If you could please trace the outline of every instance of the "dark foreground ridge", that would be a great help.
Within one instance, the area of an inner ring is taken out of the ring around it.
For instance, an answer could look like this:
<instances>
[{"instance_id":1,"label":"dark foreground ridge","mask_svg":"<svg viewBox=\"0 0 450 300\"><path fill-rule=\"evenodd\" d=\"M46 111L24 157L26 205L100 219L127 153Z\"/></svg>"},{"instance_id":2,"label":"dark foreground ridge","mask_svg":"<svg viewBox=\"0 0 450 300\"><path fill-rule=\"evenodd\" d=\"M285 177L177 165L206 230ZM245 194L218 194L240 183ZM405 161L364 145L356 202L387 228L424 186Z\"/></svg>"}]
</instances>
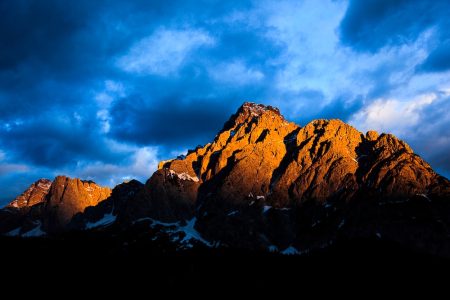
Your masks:
<instances>
[{"instance_id":1,"label":"dark foreground ridge","mask_svg":"<svg viewBox=\"0 0 450 300\"><path fill-rule=\"evenodd\" d=\"M349 294L348 284L356 285L354 293L358 293L358 289L368 288L372 291L392 290L411 291L417 288L425 288L429 286L446 287L448 278L446 274L450 265L449 260L426 254L412 251L393 243L372 239L339 240L329 247L301 255L289 256L259 251L230 248L218 248L196 247L178 252L170 241L152 241L148 239L129 239L125 246L122 239L113 239L109 236L71 234L62 238L33 239L13 238L0 238L0 256L9 259L2 261L2 271L6 275L2 282L3 286L23 288L23 280L30 287L34 287L38 290L50 282L59 289L66 288L82 295L96 291L103 295L123 293L128 297L141 297L143 292L151 295L161 290L167 295L177 294L186 295L205 295L205 293L233 293L237 290L251 292L252 295L273 292L285 294L295 291L301 286L302 292L311 290L317 293L344 291ZM56 291L52 288L46 294L52 294ZM28 274L33 274L32 279L28 279Z\"/></svg>"},{"instance_id":2,"label":"dark foreground ridge","mask_svg":"<svg viewBox=\"0 0 450 300\"><path fill-rule=\"evenodd\" d=\"M224 257L252 256L255 265L267 258L268 268L277 268L289 259L305 266L312 263L337 264L350 259L358 264L375 266L397 262L406 266L413 261L444 265L450 256L450 181L437 174L404 142L389 134L379 134L373 131L362 133L340 120L316 120L302 127L287 121L276 108L245 102L225 124L213 141L173 160L161 162L157 170L144 185L134 180L118 185L112 190L98 186L93 182L60 176L53 180L39 180L0 212L0 225L2 257L28 257L26 253L33 253L33 264L71 256L75 268L80 262L127 261L132 265L158 263L151 257L180 257L181 274L191 277L191 271L209 267L207 263L197 259L201 257L226 268L234 265L221 262Z\"/></svg>"}]
</instances>

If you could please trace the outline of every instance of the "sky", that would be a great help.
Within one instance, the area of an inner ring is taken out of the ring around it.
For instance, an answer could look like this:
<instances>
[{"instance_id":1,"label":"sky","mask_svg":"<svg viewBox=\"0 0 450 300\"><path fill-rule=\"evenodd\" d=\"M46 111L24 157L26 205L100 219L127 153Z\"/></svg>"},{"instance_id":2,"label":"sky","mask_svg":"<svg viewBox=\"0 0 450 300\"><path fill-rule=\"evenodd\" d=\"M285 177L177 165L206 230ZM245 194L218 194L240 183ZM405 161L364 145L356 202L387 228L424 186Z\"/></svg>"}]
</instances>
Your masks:
<instances>
[{"instance_id":1,"label":"sky","mask_svg":"<svg viewBox=\"0 0 450 300\"><path fill-rule=\"evenodd\" d=\"M212 140L228 118L245 100L278 107L286 118L302 126L317 118L339 118L364 132L369 129L392 133L404 140L436 170L450 178L450 1L407 0L203 1L106 1L0 0L0 154L0 205L9 201L40 177L52 178L59 174L93 180L102 185L113 186L133 177L143 182L156 170L158 161L173 157Z\"/></svg>"}]
</instances>

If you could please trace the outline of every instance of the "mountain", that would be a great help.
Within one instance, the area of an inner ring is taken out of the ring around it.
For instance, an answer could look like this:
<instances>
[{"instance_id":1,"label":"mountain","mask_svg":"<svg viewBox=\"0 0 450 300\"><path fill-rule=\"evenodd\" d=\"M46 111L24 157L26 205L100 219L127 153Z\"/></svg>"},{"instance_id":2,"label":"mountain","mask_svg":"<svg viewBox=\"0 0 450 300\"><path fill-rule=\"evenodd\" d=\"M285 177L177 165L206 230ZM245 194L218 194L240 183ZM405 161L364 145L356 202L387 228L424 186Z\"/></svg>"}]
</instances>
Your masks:
<instances>
[{"instance_id":1,"label":"mountain","mask_svg":"<svg viewBox=\"0 0 450 300\"><path fill-rule=\"evenodd\" d=\"M407 248L444 256L450 256L450 181L438 174L404 142L389 134L379 134L374 131L363 133L339 120L315 120L302 127L286 120L277 108L245 102L227 122L211 143L189 151L186 155L159 164L158 169L144 185L136 181L120 184L112 190L101 188L93 183L58 176L47 191L39 193L29 202L30 192L3 210L0 217L2 232L25 232L22 225L18 227L14 216L42 225L42 230L51 235L74 231L112 236L135 240L136 234L142 239L156 241L168 241L177 249L199 246L234 248L278 252L286 254L303 253L326 247L343 240L370 239L392 242ZM21 213L19 203L31 203L25 214Z\"/></svg>"},{"instance_id":2,"label":"mountain","mask_svg":"<svg viewBox=\"0 0 450 300\"><path fill-rule=\"evenodd\" d=\"M84 211L86 207L94 206L109 197L112 191L109 188L101 187L90 181L83 181L79 179L72 179L65 176L58 176L52 181L45 179L41 179L31 185L25 192L10 203L0 213L0 232L10 235L35 236L63 231L75 214Z\"/></svg>"},{"instance_id":3,"label":"mountain","mask_svg":"<svg viewBox=\"0 0 450 300\"><path fill-rule=\"evenodd\" d=\"M17 197L11 202L6 207L14 208L23 209L45 201L45 197L48 193L51 186L51 181L47 179L40 179L34 183L23 193Z\"/></svg>"}]
</instances>

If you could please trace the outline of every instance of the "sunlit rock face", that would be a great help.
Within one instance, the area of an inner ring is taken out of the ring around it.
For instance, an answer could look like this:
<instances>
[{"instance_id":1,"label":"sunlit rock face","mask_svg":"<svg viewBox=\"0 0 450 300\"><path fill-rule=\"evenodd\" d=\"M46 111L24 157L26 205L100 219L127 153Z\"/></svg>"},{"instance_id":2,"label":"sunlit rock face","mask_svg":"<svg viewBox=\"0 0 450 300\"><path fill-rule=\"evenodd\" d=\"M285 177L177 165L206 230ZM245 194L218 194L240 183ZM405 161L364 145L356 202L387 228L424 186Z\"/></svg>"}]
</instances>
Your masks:
<instances>
[{"instance_id":1,"label":"sunlit rock face","mask_svg":"<svg viewBox=\"0 0 450 300\"><path fill-rule=\"evenodd\" d=\"M34 183L26 190L19 196L7 205L7 207L12 208L16 208L21 209L26 207L30 207L34 205L45 201L45 197L48 193L51 187L52 181L45 179L40 179Z\"/></svg>"},{"instance_id":2,"label":"sunlit rock face","mask_svg":"<svg viewBox=\"0 0 450 300\"><path fill-rule=\"evenodd\" d=\"M229 206L245 204L254 200L276 207L297 206L310 200L320 203L324 203L331 198L343 198L350 200L363 189L370 191L384 198L411 196L419 194L433 194L432 187L442 180L406 143L389 134L379 134L373 131L363 134L351 126L339 120L316 120L302 127L285 120L276 108L246 102L229 120L213 142L189 152L185 157L163 162L147 183L146 201L156 209L149 208L149 212L166 211L164 218L169 218L171 205L175 210L182 205L186 217L192 216L194 210L188 207L207 203L209 198Z\"/></svg>"},{"instance_id":3,"label":"sunlit rock face","mask_svg":"<svg viewBox=\"0 0 450 300\"><path fill-rule=\"evenodd\" d=\"M97 205L89 206L83 211L75 214L67 228L69 230L97 230L114 225L120 229L126 228L126 224L121 224L128 220L123 220L128 205L132 204L136 199L136 198L142 190L144 186L142 183L136 180L130 180L130 181L122 183L114 187L110 196L105 200L98 203Z\"/></svg>"},{"instance_id":4,"label":"sunlit rock face","mask_svg":"<svg viewBox=\"0 0 450 300\"><path fill-rule=\"evenodd\" d=\"M434 172L429 165L413 152L409 146L392 135L370 131L365 134L339 120L315 120L303 127L287 121L276 108L252 103L244 103L226 123L213 142L189 152L186 156L160 163L159 168L147 182L139 197L128 206L126 213L129 219L137 219L145 216L164 221L189 220L195 217L197 221L196 227L210 240L219 240L229 245L265 247L271 243L283 248L293 244L306 244L313 240L319 244L334 238L338 232L348 228L345 234L353 235L376 234L392 216L389 211L394 203L410 203L449 198L450 182ZM400 224L407 221L399 214ZM365 219L359 213L368 214Z\"/></svg>"},{"instance_id":5,"label":"sunlit rock face","mask_svg":"<svg viewBox=\"0 0 450 300\"><path fill-rule=\"evenodd\" d=\"M84 211L86 207L94 206L109 197L111 193L111 188L101 187L91 181L83 181L79 179L74 179L64 176L58 176L53 181L42 179L33 184L20 196L15 199L4 209L0 213L0 229L2 233L12 233L9 235L26 235L28 232L31 236L36 235L43 235L47 233L58 232L64 231L66 226L75 214Z\"/></svg>"},{"instance_id":6,"label":"sunlit rock face","mask_svg":"<svg viewBox=\"0 0 450 300\"><path fill-rule=\"evenodd\" d=\"M83 212L86 207L93 206L106 199L111 195L111 189L109 188L99 186L91 181L83 181L77 178L73 179L63 176L58 176L54 180L47 197L47 200L43 209L43 214L42 218L44 227L47 231L58 230L65 227L76 213Z\"/></svg>"}]
</instances>

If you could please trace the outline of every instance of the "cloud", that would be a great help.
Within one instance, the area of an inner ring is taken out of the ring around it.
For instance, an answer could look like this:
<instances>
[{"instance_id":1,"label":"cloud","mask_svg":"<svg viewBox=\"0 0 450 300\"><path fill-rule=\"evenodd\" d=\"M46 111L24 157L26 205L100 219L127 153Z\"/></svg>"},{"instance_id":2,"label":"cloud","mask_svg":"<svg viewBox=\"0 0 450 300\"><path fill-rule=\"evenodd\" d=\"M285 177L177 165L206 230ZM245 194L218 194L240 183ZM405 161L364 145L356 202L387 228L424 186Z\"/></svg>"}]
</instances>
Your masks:
<instances>
[{"instance_id":1,"label":"cloud","mask_svg":"<svg viewBox=\"0 0 450 300\"><path fill-rule=\"evenodd\" d=\"M29 170L29 167L25 165L21 164L6 164L0 163L0 176L5 174L14 173L20 173L25 172Z\"/></svg>"},{"instance_id":2,"label":"cloud","mask_svg":"<svg viewBox=\"0 0 450 300\"><path fill-rule=\"evenodd\" d=\"M6 123L4 127L0 129L0 146L4 149L8 149L11 158L21 162L48 167L60 167L76 163L82 159L112 161L121 159L121 155L111 151L105 142L105 138L99 136L98 123L90 121L95 118L88 112L79 111L75 112L55 110L22 120L17 120L14 122Z\"/></svg>"},{"instance_id":3,"label":"cloud","mask_svg":"<svg viewBox=\"0 0 450 300\"><path fill-rule=\"evenodd\" d=\"M264 74L260 70L252 68L247 66L241 61L234 61L232 62L219 64L218 66L211 66L209 72L212 78L216 81L228 84L241 85L245 85L252 84L256 83L260 81L264 78Z\"/></svg>"},{"instance_id":4,"label":"cloud","mask_svg":"<svg viewBox=\"0 0 450 300\"><path fill-rule=\"evenodd\" d=\"M437 92L435 93L423 94L411 100L397 99L380 99L363 108L351 117L350 124L363 131L372 130L383 132L393 133L410 144L416 153L420 154L427 161L439 172L449 177L450 173L450 158L447 153L450 149L450 135L447 129L450 125L450 117L447 112L450 108L450 99L447 94Z\"/></svg>"},{"instance_id":5,"label":"cloud","mask_svg":"<svg viewBox=\"0 0 450 300\"><path fill-rule=\"evenodd\" d=\"M214 45L214 38L206 32L202 30L189 29L181 30L174 30L161 28L148 37L142 39L133 45L125 56L121 57L118 61L118 66L127 72L141 74L152 74L166 76L175 73L187 58L194 50L203 46L210 46Z\"/></svg>"},{"instance_id":6,"label":"cloud","mask_svg":"<svg viewBox=\"0 0 450 300\"><path fill-rule=\"evenodd\" d=\"M124 98L115 102L111 110L111 135L117 139L141 145L159 145L171 148L179 148L183 146L194 147L199 143L205 143L212 139L232 113L237 109L237 104L231 105L222 99L185 99L179 95L174 95L160 101L154 99L148 100L139 97L133 98Z\"/></svg>"},{"instance_id":7,"label":"cloud","mask_svg":"<svg viewBox=\"0 0 450 300\"><path fill-rule=\"evenodd\" d=\"M413 41L419 36L421 32L433 25L436 17L442 17L443 13L439 11L445 5L444 1L431 1L416 0L410 1L402 0L398 1L382 0L376 0L360 1L350 0L346 13L340 25L340 33L342 41L357 50L374 52L387 45L395 45Z\"/></svg>"},{"instance_id":8,"label":"cloud","mask_svg":"<svg viewBox=\"0 0 450 300\"><path fill-rule=\"evenodd\" d=\"M156 170L159 158L158 148L154 147L135 147L128 150L129 160L125 163L120 165L109 163L104 163L100 161L80 164L75 170L67 170L68 172L73 174L73 176L93 180L100 184L113 187L117 184L126 180L135 179L144 182L149 178L149 174L151 174Z\"/></svg>"},{"instance_id":9,"label":"cloud","mask_svg":"<svg viewBox=\"0 0 450 300\"><path fill-rule=\"evenodd\" d=\"M427 58L418 68L419 71L440 72L446 71L450 70L450 39L449 39L432 51Z\"/></svg>"},{"instance_id":10,"label":"cloud","mask_svg":"<svg viewBox=\"0 0 450 300\"><path fill-rule=\"evenodd\" d=\"M354 114L350 122L362 131L375 130L382 132L387 132L396 134L400 136L404 136L408 134L410 129L419 124L422 118L421 114L424 108L433 103L437 98L437 94L428 94L409 101L401 101L397 99L380 99L376 100L366 107Z\"/></svg>"},{"instance_id":11,"label":"cloud","mask_svg":"<svg viewBox=\"0 0 450 300\"><path fill-rule=\"evenodd\" d=\"M429 39L425 47L431 49L429 56L418 70L423 71L444 71L450 69L450 58L448 54L448 44L450 37L448 12L450 8L450 3L445 0L430 1L422 0L402 0L398 1L382 0L374 0L364 1L350 0L346 13L339 27L340 36L342 43L357 51L374 53L385 47L393 47L415 42L424 31L432 30L434 34Z\"/></svg>"}]
</instances>

